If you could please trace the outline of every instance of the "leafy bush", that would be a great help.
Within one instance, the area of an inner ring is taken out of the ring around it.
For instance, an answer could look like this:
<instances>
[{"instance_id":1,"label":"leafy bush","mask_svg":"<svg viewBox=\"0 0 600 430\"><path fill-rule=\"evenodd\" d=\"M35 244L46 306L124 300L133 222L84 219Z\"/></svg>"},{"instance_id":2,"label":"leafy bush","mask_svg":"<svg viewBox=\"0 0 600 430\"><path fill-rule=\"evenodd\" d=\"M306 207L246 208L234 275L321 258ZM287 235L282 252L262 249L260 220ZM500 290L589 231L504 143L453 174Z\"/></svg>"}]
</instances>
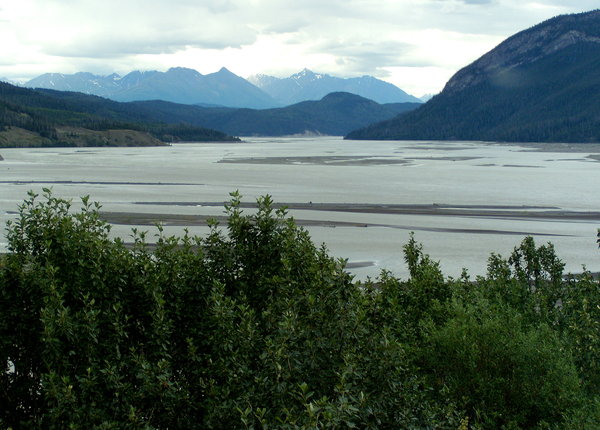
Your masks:
<instances>
[{"instance_id":1,"label":"leafy bush","mask_svg":"<svg viewBox=\"0 0 600 430\"><path fill-rule=\"evenodd\" d=\"M440 327L432 327L423 350L423 363L432 378L432 383L465 410L472 422L478 422L484 428L494 429L505 428L531 428L540 423L560 421L563 412L577 406L581 393L577 371L569 351L565 349L558 336L551 328L543 324L537 327L528 327L519 313L507 306L495 306L483 300L475 305L454 302L451 307L452 317Z\"/></svg>"},{"instance_id":2,"label":"leafy bush","mask_svg":"<svg viewBox=\"0 0 600 430\"><path fill-rule=\"evenodd\" d=\"M598 282L588 274L563 281L561 264L549 247L538 248L527 238L508 261L493 255L487 278L445 280L436 262L432 262L412 236L403 251L412 277L405 282L384 271L378 280L358 284L344 269L344 262L330 257L324 247L315 247L308 234L281 210L273 210L269 196L259 199L257 213L244 215L237 192L225 209L229 217L225 227L213 222L207 237L168 237L159 226L156 245L147 244L146 233L134 231L131 247L109 236L110 226L101 220L99 206L83 198L81 210L73 212L70 202L53 196L47 189L42 198L32 192L21 206L18 219L8 226L9 251L0 261L0 428L171 429L318 429L332 428L391 429L522 428L560 426L594 428L600 414L585 415L586 406L598 411Z\"/></svg>"}]
</instances>

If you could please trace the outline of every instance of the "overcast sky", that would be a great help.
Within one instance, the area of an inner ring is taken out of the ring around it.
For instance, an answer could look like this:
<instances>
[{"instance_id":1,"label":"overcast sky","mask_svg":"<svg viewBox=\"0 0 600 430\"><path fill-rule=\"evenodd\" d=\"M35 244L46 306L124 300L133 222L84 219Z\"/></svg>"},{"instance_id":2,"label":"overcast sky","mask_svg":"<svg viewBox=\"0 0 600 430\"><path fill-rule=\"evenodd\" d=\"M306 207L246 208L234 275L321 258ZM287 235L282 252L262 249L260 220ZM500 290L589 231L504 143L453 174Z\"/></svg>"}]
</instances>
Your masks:
<instances>
[{"instance_id":1,"label":"overcast sky","mask_svg":"<svg viewBox=\"0 0 600 430\"><path fill-rule=\"evenodd\" d=\"M85 70L96 74L125 73L135 70L164 70L177 66L193 68L204 74L214 72L224 67L243 77L258 73L286 77L305 68L342 77L370 75L389 81L415 96L438 92L453 74L513 34L559 14L581 12L598 8L598 0L247 0L0 0L0 77L21 81L49 72L72 73Z\"/></svg>"}]
</instances>

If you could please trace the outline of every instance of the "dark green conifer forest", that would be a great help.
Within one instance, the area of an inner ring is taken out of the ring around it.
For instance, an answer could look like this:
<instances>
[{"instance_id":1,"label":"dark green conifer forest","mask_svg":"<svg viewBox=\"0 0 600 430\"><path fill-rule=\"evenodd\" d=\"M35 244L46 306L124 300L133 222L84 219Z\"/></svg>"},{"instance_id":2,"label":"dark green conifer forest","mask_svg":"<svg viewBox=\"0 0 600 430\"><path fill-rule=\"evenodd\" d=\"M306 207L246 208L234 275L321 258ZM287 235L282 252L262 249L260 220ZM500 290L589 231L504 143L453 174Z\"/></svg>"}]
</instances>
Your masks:
<instances>
[{"instance_id":1,"label":"dark green conifer forest","mask_svg":"<svg viewBox=\"0 0 600 430\"><path fill-rule=\"evenodd\" d=\"M216 130L204 128L180 121L163 122L129 104L118 103L98 97L78 93L47 90L34 90L14 86L0 81L0 132L6 131L12 128L20 128L39 135L43 140L34 146L86 146L80 139L71 142L58 132L58 128L73 127L96 131L119 130L143 132L162 142L197 141L240 141L238 139ZM13 138L5 142L0 141L0 146L11 147L30 146ZM97 141L91 146L100 146ZM161 144L156 141L151 144Z\"/></svg>"},{"instance_id":2,"label":"dark green conifer forest","mask_svg":"<svg viewBox=\"0 0 600 430\"><path fill-rule=\"evenodd\" d=\"M147 233L135 231L133 247L109 236L110 226L100 219L99 206L83 198L81 210L46 190L42 196L31 193L21 206L18 218L7 226L9 249L0 259L0 429L560 429L600 429L600 284L589 272L567 277L551 244L537 244L528 236L508 256L490 255L486 276L445 278L437 262L431 260L413 236L403 248L410 275L406 281L384 271L377 279L357 283L344 269L344 261L332 258L325 247L319 247L282 209L274 210L269 196L259 199L257 213L244 214L237 192L226 206L227 225L213 224L206 237L167 237L158 226L156 247L148 245Z\"/></svg>"},{"instance_id":3,"label":"dark green conifer forest","mask_svg":"<svg viewBox=\"0 0 600 430\"><path fill-rule=\"evenodd\" d=\"M595 10L584 13L558 16L515 34L481 57L455 74L448 82L442 92L417 109L387 120L352 132L346 137L350 139L407 140L473 140L515 142L548 142L597 143L600 139L600 107L598 103L600 55L599 35L600 23L600 10ZM568 39L573 43L562 43Z\"/></svg>"}]
</instances>

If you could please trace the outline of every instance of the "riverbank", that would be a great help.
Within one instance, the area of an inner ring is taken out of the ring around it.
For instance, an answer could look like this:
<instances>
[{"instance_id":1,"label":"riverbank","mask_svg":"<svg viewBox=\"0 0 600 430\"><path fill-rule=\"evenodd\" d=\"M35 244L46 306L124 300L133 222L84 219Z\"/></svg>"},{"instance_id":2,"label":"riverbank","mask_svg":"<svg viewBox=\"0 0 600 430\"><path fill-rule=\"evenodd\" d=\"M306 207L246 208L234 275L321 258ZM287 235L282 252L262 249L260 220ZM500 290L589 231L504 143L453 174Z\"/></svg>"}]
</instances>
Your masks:
<instances>
[{"instance_id":1,"label":"riverbank","mask_svg":"<svg viewBox=\"0 0 600 430\"><path fill-rule=\"evenodd\" d=\"M524 205L520 206L508 205L484 205L422 204L376 204L354 203L334 203L290 202L273 204L274 209L285 208L289 211L311 211L398 215L415 215L487 218L494 219L521 219L587 221L600 221L600 211L576 211L566 210L553 206L540 206ZM202 214L195 216L186 215L182 216L177 215L153 214L129 212L123 214L123 218L132 219L163 218L164 222L175 222L188 221L198 226L197 222L202 222ZM212 202L204 201L186 202L142 201L133 203L137 205L165 206L174 207L222 207L225 202ZM240 209L256 209L257 205L253 202L241 202ZM109 214L119 220L118 212L106 212L102 214ZM299 219L296 221L309 223L312 221ZM361 223L349 223L353 226L362 226ZM368 222L363 226L369 226Z\"/></svg>"}]
</instances>

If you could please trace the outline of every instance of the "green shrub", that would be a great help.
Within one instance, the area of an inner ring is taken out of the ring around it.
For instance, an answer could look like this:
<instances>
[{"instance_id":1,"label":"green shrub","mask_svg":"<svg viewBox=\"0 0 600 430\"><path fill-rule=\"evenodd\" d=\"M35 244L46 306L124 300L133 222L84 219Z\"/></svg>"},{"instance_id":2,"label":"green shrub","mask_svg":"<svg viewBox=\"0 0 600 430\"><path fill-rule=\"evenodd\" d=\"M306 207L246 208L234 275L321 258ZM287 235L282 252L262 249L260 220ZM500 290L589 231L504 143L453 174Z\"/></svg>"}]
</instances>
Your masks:
<instances>
[{"instance_id":1,"label":"green shrub","mask_svg":"<svg viewBox=\"0 0 600 430\"><path fill-rule=\"evenodd\" d=\"M451 303L452 316L440 327L431 327L422 354L423 364L431 376L431 383L468 414L470 421L489 429L512 428L532 428L545 422L552 423L560 422L564 414L577 405L581 395L581 391L577 371L570 353L561 341L557 333L544 323L534 328L525 324L523 316L508 306L494 305L482 299L475 304Z\"/></svg>"},{"instance_id":2,"label":"green shrub","mask_svg":"<svg viewBox=\"0 0 600 430\"><path fill-rule=\"evenodd\" d=\"M458 280L445 280L437 263L431 260L412 236L404 250L411 277L405 282L384 271L378 279L358 284L344 269L344 261L329 257L326 247L317 247L283 210L274 210L269 196L259 199L256 213L244 215L237 192L225 208L229 220L223 227L212 221L208 236L168 237L159 226L156 245L145 243L146 232L133 231L131 246L110 238L110 226L101 220L99 206L83 198L81 210L73 211L70 202L53 196L47 189L42 198L32 192L21 206L18 218L6 229L10 249L0 260L0 428L63 429L207 429L372 429L549 428L570 424L586 429L598 424L598 413L584 414L586 406L597 412L599 362L598 311L600 307L598 284L589 274L564 280L561 265L550 246L538 248L527 238L508 261L492 255L489 275L471 282L466 274Z\"/></svg>"}]
</instances>

